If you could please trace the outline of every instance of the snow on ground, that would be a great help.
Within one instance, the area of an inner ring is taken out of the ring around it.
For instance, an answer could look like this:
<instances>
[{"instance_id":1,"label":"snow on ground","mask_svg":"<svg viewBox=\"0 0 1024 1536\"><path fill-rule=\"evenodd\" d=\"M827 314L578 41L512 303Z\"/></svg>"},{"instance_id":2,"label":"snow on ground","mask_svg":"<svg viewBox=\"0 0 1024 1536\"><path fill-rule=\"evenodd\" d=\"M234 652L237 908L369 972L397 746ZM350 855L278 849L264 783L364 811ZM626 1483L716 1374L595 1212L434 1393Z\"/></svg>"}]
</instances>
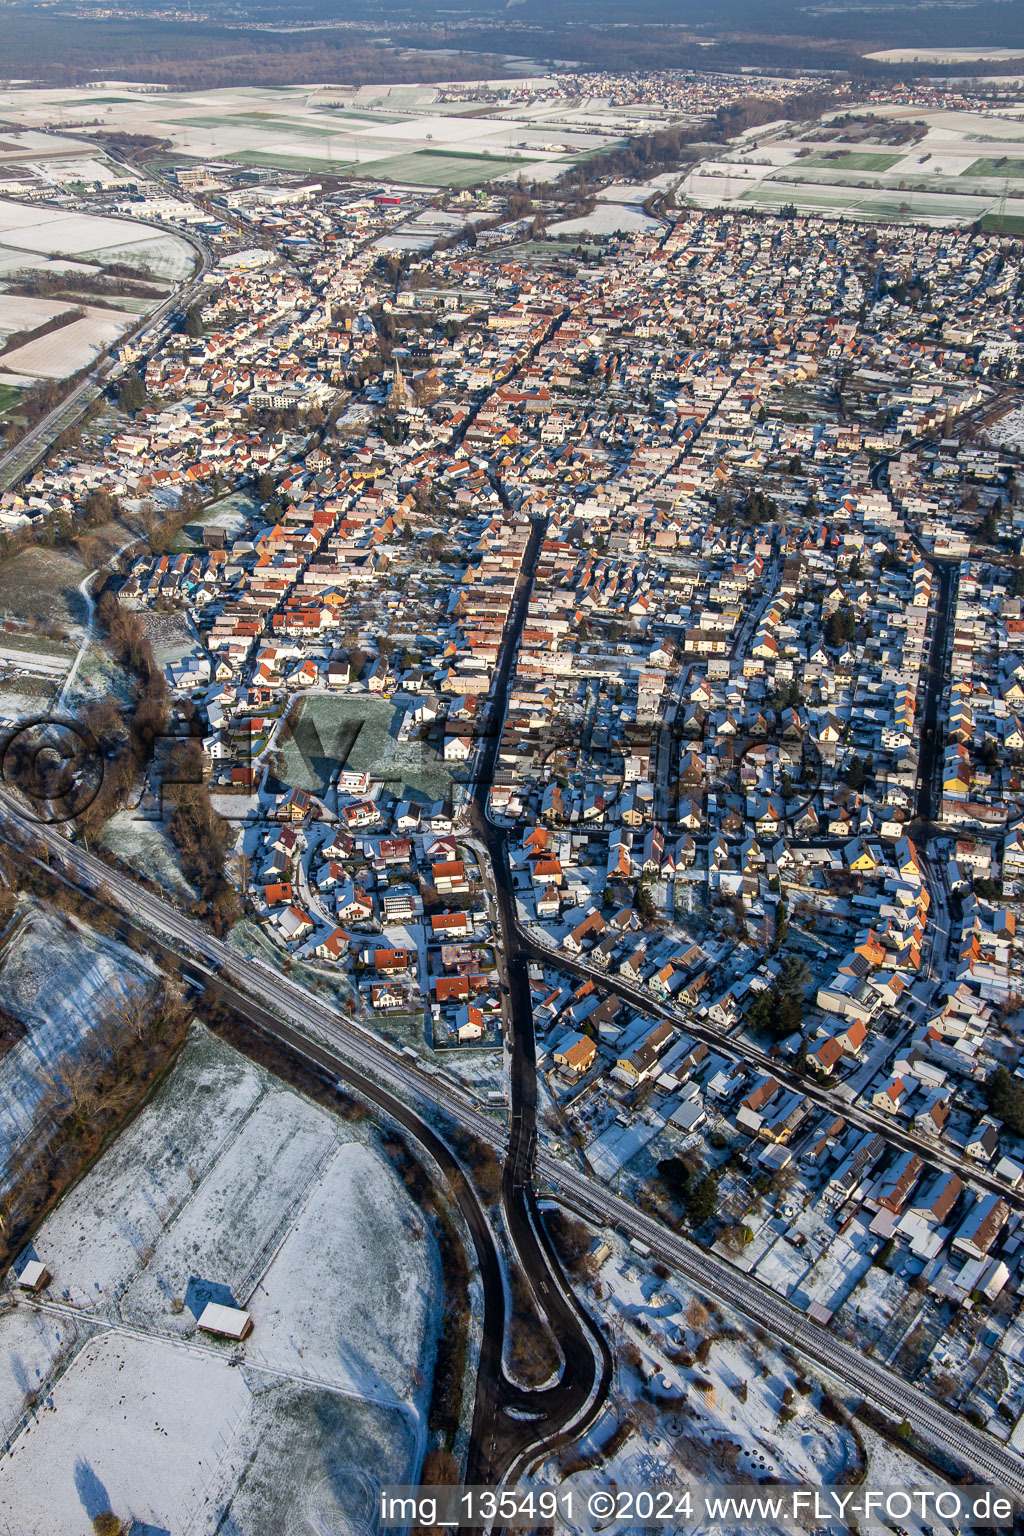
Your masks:
<instances>
[{"instance_id":1,"label":"snow on ground","mask_svg":"<svg viewBox=\"0 0 1024 1536\"><path fill-rule=\"evenodd\" d=\"M548 226L547 233L557 236L571 236L580 234L605 235L651 230L658 227L658 221L637 208L624 203L600 204L590 213L575 219L554 223Z\"/></svg>"},{"instance_id":2,"label":"snow on ground","mask_svg":"<svg viewBox=\"0 0 1024 1536\"><path fill-rule=\"evenodd\" d=\"M199 892L183 875L177 850L171 841L163 823L144 819L136 810L126 809L114 814L103 828L101 842L120 859L154 880L166 889L192 901Z\"/></svg>"},{"instance_id":3,"label":"snow on ground","mask_svg":"<svg viewBox=\"0 0 1024 1536\"><path fill-rule=\"evenodd\" d=\"M86 214L39 205L30 205L0 198L0 245L15 251L91 259L103 264L123 259L137 265L147 264L158 275L171 277L186 276L193 268L195 259L192 248L177 235L159 232L151 226L127 219Z\"/></svg>"},{"instance_id":4,"label":"snow on ground","mask_svg":"<svg viewBox=\"0 0 1024 1536\"><path fill-rule=\"evenodd\" d=\"M35 1110L48 1090L45 1075L65 1058L74 1057L91 1033L99 1014L150 981L153 973L142 959L124 947L56 914L29 908L9 941L0 963L0 1002L25 1023L29 1032L0 1059L0 1181L5 1177L14 1149L35 1132Z\"/></svg>"},{"instance_id":5,"label":"snow on ground","mask_svg":"<svg viewBox=\"0 0 1024 1536\"><path fill-rule=\"evenodd\" d=\"M598 201L633 204L641 204L659 191L664 191L678 179L677 173L669 172L643 183L616 184L603 189L596 194Z\"/></svg>"},{"instance_id":6,"label":"snow on ground","mask_svg":"<svg viewBox=\"0 0 1024 1536\"><path fill-rule=\"evenodd\" d=\"M408 1415L284 1381L259 1380L245 1373L257 1389L214 1475L203 1505L203 1516L193 1528L197 1536L330 1536L365 1536L374 1529L380 1482L415 1482L419 1456L416 1427ZM224 1521L220 1515L230 1501L230 1516Z\"/></svg>"},{"instance_id":7,"label":"snow on ground","mask_svg":"<svg viewBox=\"0 0 1024 1536\"><path fill-rule=\"evenodd\" d=\"M65 297L54 299L39 299L12 294L4 293L0 295L0 336L6 337L14 333L33 329L76 305Z\"/></svg>"},{"instance_id":8,"label":"snow on ground","mask_svg":"<svg viewBox=\"0 0 1024 1536\"><path fill-rule=\"evenodd\" d=\"M1024 408L1016 408L1003 415L999 421L987 428L987 436L992 443L998 446L1008 448L1018 452L1024 449Z\"/></svg>"},{"instance_id":9,"label":"snow on ground","mask_svg":"<svg viewBox=\"0 0 1024 1536\"><path fill-rule=\"evenodd\" d=\"M2 1320L4 1348L0 1355L0 1436L10 1434L22 1413L26 1400L41 1390L58 1360L81 1341L82 1335L74 1319L23 1307L9 1310Z\"/></svg>"},{"instance_id":10,"label":"snow on ground","mask_svg":"<svg viewBox=\"0 0 1024 1536\"><path fill-rule=\"evenodd\" d=\"M820 1394L808 1380L797 1386L798 1372L778 1350L750 1339L745 1326L720 1307L701 1299L676 1276L663 1280L615 1238L599 1277L600 1294L591 1286L585 1299L613 1329L617 1343L617 1376L606 1412L573 1453L587 1456L597 1468L596 1486L673 1486L691 1478L710 1487L765 1478L787 1482L831 1483L856 1470L860 1458L852 1435L820 1414ZM629 1417L634 1429L608 1460L601 1453L617 1427ZM697 1536L703 1524L683 1520L673 1527L682 1536ZM568 1480L586 1492L588 1473ZM756 1536L770 1536L766 1526Z\"/></svg>"},{"instance_id":11,"label":"snow on ground","mask_svg":"<svg viewBox=\"0 0 1024 1536\"><path fill-rule=\"evenodd\" d=\"M111 1300L119 1283L131 1278L152 1253L162 1231L174 1220L220 1155L225 1143L261 1096L263 1086L258 1069L203 1030L194 1028L171 1076L83 1180L71 1190L47 1220L35 1244L41 1255L59 1256L52 1293L79 1307L102 1308Z\"/></svg>"},{"instance_id":12,"label":"snow on ground","mask_svg":"<svg viewBox=\"0 0 1024 1536\"><path fill-rule=\"evenodd\" d=\"M675 1099L659 1107L649 1106L641 1117L626 1126L614 1122L587 1146L586 1153L587 1159L597 1174L604 1180L614 1180L619 1170L625 1167L664 1127L677 1106Z\"/></svg>"},{"instance_id":13,"label":"snow on ground","mask_svg":"<svg viewBox=\"0 0 1024 1536\"><path fill-rule=\"evenodd\" d=\"M922 47L918 48L893 48L867 54L870 59L890 63L918 62L925 63L946 63L1009 60L1024 56L1024 49L994 47L940 48Z\"/></svg>"},{"instance_id":14,"label":"snow on ground","mask_svg":"<svg viewBox=\"0 0 1024 1536\"><path fill-rule=\"evenodd\" d=\"M336 1122L293 1093L283 1092L266 1095L238 1128L216 1163L171 1225L167 1226L153 1256L121 1301L121 1311L126 1320L182 1335L193 1333L196 1321L216 1287L228 1290L237 1305L250 1293L254 1267L258 1275L307 1189L320 1178L325 1160L337 1146ZM171 1305L175 1297L184 1301L184 1308L174 1315Z\"/></svg>"},{"instance_id":15,"label":"snow on ground","mask_svg":"<svg viewBox=\"0 0 1024 1536\"><path fill-rule=\"evenodd\" d=\"M3 355L4 366L10 373L37 378L62 378L88 365L126 329L134 323L136 317L128 313L80 305L83 309L83 317Z\"/></svg>"},{"instance_id":16,"label":"snow on ground","mask_svg":"<svg viewBox=\"0 0 1024 1536\"><path fill-rule=\"evenodd\" d=\"M80 1536L96 1515L112 1510L169 1531L182 1531L215 1463L217 1443L247 1410L251 1391L242 1374L211 1352L189 1353L165 1343L107 1332L87 1343L53 1387L52 1408L45 1408L0 1464L0 1513L26 1532L47 1532L49 1536Z\"/></svg>"},{"instance_id":17,"label":"snow on ground","mask_svg":"<svg viewBox=\"0 0 1024 1536\"><path fill-rule=\"evenodd\" d=\"M861 1279L871 1267L871 1254L864 1251L863 1238L854 1228L849 1233L837 1234L832 1244L819 1258L814 1267L804 1279L794 1300L801 1306L816 1302L836 1312L845 1302Z\"/></svg>"},{"instance_id":18,"label":"snow on ground","mask_svg":"<svg viewBox=\"0 0 1024 1536\"><path fill-rule=\"evenodd\" d=\"M394 1181L380 1179L378 1162L365 1146L349 1143L337 1149L310 1199L299 1225L291 1230L251 1297L243 1298L255 1321L253 1359L290 1372L339 1383L347 1374L351 1389L377 1401L412 1400L415 1396L412 1373L430 1365L420 1358L429 1336L434 1277L422 1226ZM409 1247L422 1262L408 1263ZM401 1243L391 1242L391 1233L401 1234Z\"/></svg>"},{"instance_id":19,"label":"snow on ground","mask_svg":"<svg viewBox=\"0 0 1024 1536\"><path fill-rule=\"evenodd\" d=\"M55 1276L46 1294L0 1311L0 1416L9 1429L31 1396L41 1404L0 1467L0 1513L19 1531L76 1536L105 1508L168 1532L276 1536L282 1531L365 1532L378 1478L416 1480L438 1327L439 1259L422 1217L375 1146L371 1122L350 1125L292 1091L196 1025L178 1064L139 1116L41 1226L33 1247ZM207 1296L250 1304L255 1329L243 1345L197 1333L194 1316Z\"/></svg>"},{"instance_id":20,"label":"snow on ground","mask_svg":"<svg viewBox=\"0 0 1024 1536\"><path fill-rule=\"evenodd\" d=\"M572 1532L594 1530L584 1512L586 1493L597 1487L677 1487L692 1482L712 1490L741 1482L777 1482L815 1486L859 1480L863 1459L853 1434L822 1414L822 1386L791 1352L752 1338L747 1325L723 1306L701 1297L677 1275L661 1278L616 1235L603 1234L611 1251L602 1264L596 1283L586 1285L583 1301L612 1332L616 1342L616 1373L605 1412L581 1440L541 1469L538 1484L579 1490L577 1506L584 1518L564 1521L559 1528ZM869 1462L867 1485L900 1488L933 1486L936 1480L911 1458L858 1424ZM703 1536L704 1524L679 1518L671 1527L680 1536ZM828 1536L850 1536L845 1524L817 1525ZM618 1427L632 1425L618 1446L605 1454ZM775 1526L758 1524L755 1536L774 1536ZM615 1529L640 1533L642 1525L621 1525ZM586 1459L588 1470L565 1472Z\"/></svg>"},{"instance_id":21,"label":"snow on ground","mask_svg":"<svg viewBox=\"0 0 1024 1536\"><path fill-rule=\"evenodd\" d=\"M503 1052L495 1047L484 1050L456 1046L436 1053L425 1053L428 1059L441 1067L445 1074L473 1090L483 1100L489 1093L506 1091L506 1075Z\"/></svg>"}]
</instances>

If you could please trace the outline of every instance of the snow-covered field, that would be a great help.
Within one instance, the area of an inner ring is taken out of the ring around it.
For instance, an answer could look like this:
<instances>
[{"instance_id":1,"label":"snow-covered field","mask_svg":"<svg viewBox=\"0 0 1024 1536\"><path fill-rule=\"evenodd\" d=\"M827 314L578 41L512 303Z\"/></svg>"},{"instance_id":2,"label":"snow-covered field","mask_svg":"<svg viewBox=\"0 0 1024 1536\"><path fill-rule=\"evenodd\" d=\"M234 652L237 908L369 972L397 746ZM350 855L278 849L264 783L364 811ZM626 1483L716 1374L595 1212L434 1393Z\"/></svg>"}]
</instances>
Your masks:
<instances>
[{"instance_id":1,"label":"snow-covered field","mask_svg":"<svg viewBox=\"0 0 1024 1536\"><path fill-rule=\"evenodd\" d=\"M13 333L32 329L44 323L56 315L74 306L73 301L61 298L51 299L38 299L3 292L0 296L0 337L5 337Z\"/></svg>"},{"instance_id":2,"label":"snow-covered field","mask_svg":"<svg viewBox=\"0 0 1024 1536\"><path fill-rule=\"evenodd\" d=\"M118 312L90 306L77 306L83 309L82 317L3 355L4 368L12 373L32 378L61 378L88 365L127 329L136 322L137 316L124 311Z\"/></svg>"},{"instance_id":3,"label":"snow-covered field","mask_svg":"<svg viewBox=\"0 0 1024 1536\"><path fill-rule=\"evenodd\" d=\"M949 63L1006 60L1024 57L1024 50L1020 49L997 47L933 48L925 46L918 48L895 48L869 53L866 57L875 60L894 63L912 62L933 63Z\"/></svg>"},{"instance_id":4,"label":"snow-covered field","mask_svg":"<svg viewBox=\"0 0 1024 1536\"><path fill-rule=\"evenodd\" d=\"M171 1532L183 1531L215 1466L211 1453L232 1431L249 1406L253 1393L241 1373L210 1351L185 1352L163 1342L107 1331L86 1343L60 1377L40 1414L0 1464L0 1513L26 1532L48 1532L50 1536L80 1536L96 1516L110 1510Z\"/></svg>"},{"instance_id":5,"label":"snow-covered field","mask_svg":"<svg viewBox=\"0 0 1024 1536\"><path fill-rule=\"evenodd\" d=\"M610 235L655 229L658 222L638 208L621 203L600 204L590 213L575 219L558 222L548 226L548 232L553 235L565 236L578 235Z\"/></svg>"},{"instance_id":6,"label":"snow-covered field","mask_svg":"<svg viewBox=\"0 0 1024 1536\"><path fill-rule=\"evenodd\" d=\"M140 957L114 941L98 937L92 931L52 913L29 909L0 959L0 1002L26 1023L29 1032L0 1059L0 1185L5 1179L14 1151L37 1132L36 1110L49 1089L48 1074L78 1053L95 1026L102 1011L149 982L154 974Z\"/></svg>"},{"instance_id":7,"label":"snow-covered field","mask_svg":"<svg viewBox=\"0 0 1024 1536\"><path fill-rule=\"evenodd\" d=\"M60 256L103 264L123 262L139 267L146 265L158 276L176 279L186 277L193 269L195 262L193 249L176 235L155 230L150 226L126 219L82 214L47 206L26 204L0 198L0 261L10 256L23 258L10 265L26 265L25 256Z\"/></svg>"},{"instance_id":8,"label":"snow-covered field","mask_svg":"<svg viewBox=\"0 0 1024 1536\"><path fill-rule=\"evenodd\" d=\"M0 1412L9 1434L28 1398L38 1396L37 1417L24 1427L0 1467L0 1514L17 1530L77 1536L105 1509L163 1531L274 1536L283 1531L354 1533L364 1528L375 1498L374 1478L415 1481L439 1318L439 1260L420 1214L373 1143L373 1129L354 1128L291 1090L195 1025L179 1063L144 1110L43 1224L33 1246L55 1277L39 1300L0 1308ZM195 1319L208 1298L248 1306L256 1327L243 1345L198 1333Z\"/></svg>"},{"instance_id":9,"label":"snow-covered field","mask_svg":"<svg viewBox=\"0 0 1024 1536\"><path fill-rule=\"evenodd\" d=\"M571 165L579 153L609 147L609 132L630 128L644 117L611 108L606 100L594 99L586 122L557 103L541 104L546 110L523 112L519 103L478 117L442 100L439 86L409 87L384 84L364 90L340 87L235 88L204 92L133 93L129 86L104 102L103 128L152 133L186 155L240 160L289 168L332 167L365 175L367 166L392 183L428 184L434 178L468 184L522 173L549 178ZM16 90L4 93L6 118L30 128L52 122L55 112L76 104L89 113L95 99L91 92ZM63 162L50 160L35 170L45 180L62 173ZM86 128L78 143L85 143L92 130ZM446 165L435 152L454 158Z\"/></svg>"},{"instance_id":10,"label":"snow-covered field","mask_svg":"<svg viewBox=\"0 0 1024 1536\"><path fill-rule=\"evenodd\" d=\"M181 868L179 856L162 822L143 819L136 810L126 809L114 814L104 828L101 837L102 843L120 858L156 881L166 889L192 900L199 893L186 879Z\"/></svg>"}]
</instances>

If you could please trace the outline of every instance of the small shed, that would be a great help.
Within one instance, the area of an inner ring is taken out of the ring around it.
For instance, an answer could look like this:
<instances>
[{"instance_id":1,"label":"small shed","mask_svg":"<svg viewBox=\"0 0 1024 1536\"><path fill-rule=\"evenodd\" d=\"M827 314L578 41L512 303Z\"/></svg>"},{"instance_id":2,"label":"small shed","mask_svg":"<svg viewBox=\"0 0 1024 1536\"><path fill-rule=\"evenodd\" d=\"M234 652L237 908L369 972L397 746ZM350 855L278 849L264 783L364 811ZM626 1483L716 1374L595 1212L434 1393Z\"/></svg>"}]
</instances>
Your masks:
<instances>
[{"instance_id":1,"label":"small shed","mask_svg":"<svg viewBox=\"0 0 1024 1536\"><path fill-rule=\"evenodd\" d=\"M242 1309L213 1302L208 1302L198 1320L198 1327L203 1331L238 1340L244 1340L253 1329L253 1321L249 1313Z\"/></svg>"},{"instance_id":2,"label":"small shed","mask_svg":"<svg viewBox=\"0 0 1024 1536\"><path fill-rule=\"evenodd\" d=\"M37 1259L31 1259L26 1262L18 1276L18 1284L21 1288L34 1292L42 1291L50 1282L52 1278L51 1274L42 1262Z\"/></svg>"}]
</instances>

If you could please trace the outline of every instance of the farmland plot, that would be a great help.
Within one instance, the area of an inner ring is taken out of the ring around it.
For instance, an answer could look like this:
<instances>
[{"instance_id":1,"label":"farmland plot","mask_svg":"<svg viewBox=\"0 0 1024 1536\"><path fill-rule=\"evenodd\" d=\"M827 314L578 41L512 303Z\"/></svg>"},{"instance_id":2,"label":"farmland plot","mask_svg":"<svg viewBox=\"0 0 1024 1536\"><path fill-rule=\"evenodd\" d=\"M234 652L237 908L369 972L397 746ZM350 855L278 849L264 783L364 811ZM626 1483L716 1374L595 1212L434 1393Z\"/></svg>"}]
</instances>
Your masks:
<instances>
[{"instance_id":1,"label":"farmland plot","mask_svg":"<svg viewBox=\"0 0 1024 1536\"><path fill-rule=\"evenodd\" d=\"M77 306L83 309L82 317L3 355L4 368L13 374L34 378L61 378L89 365L107 347L132 325L137 317L128 313L93 307ZM66 300L62 308L69 307Z\"/></svg>"},{"instance_id":2,"label":"farmland plot","mask_svg":"<svg viewBox=\"0 0 1024 1536\"><path fill-rule=\"evenodd\" d=\"M148 266L156 275L174 279L185 277L191 272L195 260L192 248L177 235L156 231L152 227L126 219L84 214L38 205L28 205L0 198L0 259L12 253L18 256L62 256L104 264L123 262L138 268Z\"/></svg>"}]
</instances>

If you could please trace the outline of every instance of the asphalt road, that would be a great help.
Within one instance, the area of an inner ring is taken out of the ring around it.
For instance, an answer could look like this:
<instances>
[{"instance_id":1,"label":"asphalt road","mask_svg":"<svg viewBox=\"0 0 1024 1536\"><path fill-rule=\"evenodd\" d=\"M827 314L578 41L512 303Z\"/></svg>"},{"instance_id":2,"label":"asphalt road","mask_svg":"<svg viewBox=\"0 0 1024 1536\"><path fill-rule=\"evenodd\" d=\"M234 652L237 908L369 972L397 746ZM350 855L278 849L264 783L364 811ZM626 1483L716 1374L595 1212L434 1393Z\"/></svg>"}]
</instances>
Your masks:
<instances>
[{"instance_id":1,"label":"asphalt road","mask_svg":"<svg viewBox=\"0 0 1024 1536\"><path fill-rule=\"evenodd\" d=\"M508 990L511 1031L511 1121L503 1171L502 1206L511 1241L538 1304L560 1346L564 1363L559 1381L545 1390L528 1395L536 1416L533 1436L524 1437L514 1417L488 1426L478 1405L467 1472L468 1483L498 1483L540 1447L557 1445L571 1432L577 1436L602 1407L610 1383L613 1360L606 1340L583 1309L564 1276L536 1208L533 1175L536 1140L537 1075L536 1050L527 961L519 945L505 834L488 819L487 806L518 646L546 528L544 519L533 524L503 640L493 694L492 729L480 742L471 813L474 830L485 847L490 862L501 935L502 964Z\"/></svg>"}]
</instances>

